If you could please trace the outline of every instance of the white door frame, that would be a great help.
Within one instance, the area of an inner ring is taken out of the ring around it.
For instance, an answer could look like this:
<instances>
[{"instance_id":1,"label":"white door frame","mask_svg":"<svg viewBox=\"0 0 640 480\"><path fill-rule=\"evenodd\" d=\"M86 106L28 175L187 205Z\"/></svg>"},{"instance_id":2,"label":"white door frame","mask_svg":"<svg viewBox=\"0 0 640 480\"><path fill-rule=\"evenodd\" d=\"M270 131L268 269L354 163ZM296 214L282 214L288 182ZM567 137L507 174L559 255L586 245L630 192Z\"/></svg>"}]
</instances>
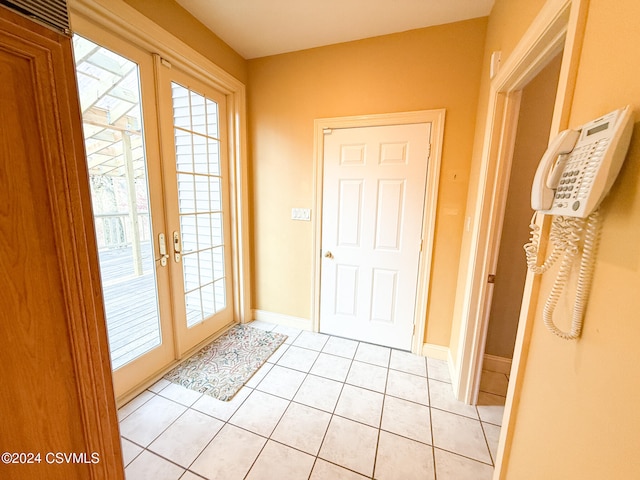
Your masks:
<instances>
[{"instance_id":1,"label":"white door frame","mask_svg":"<svg viewBox=\"0 0 640 480\"><path fill-rule=\"evenodd\" d=\"M562 62L550 133L551 138L568 125L586 18L588 0L548 0L540 12L491 83L482 152L482 160L475 203L469 261L467 265L459 346L452 380L455 395L459 400L472 404L476 402L488 321L487 312L491 293L487 278L496 259L500 233L498 229L502 223L508 186L506 179L510 170L521 90L558 53L563 50ZM526 366L527 347L530 339L537 302L539 279L528 271L525 284L503 421L494 475L494 479L503 478L502 461L508 455L513 435L515 415L511 416L514 400L519 397ZM548 227L549 219L545 218L540 222L544 229Z\"/></svg>"},{"instance_id":2,"label":"white door frame","mask_svg":"<svg viewBox=\"0 0 640 480\"><path fill-rule=\"evenodd\" d=\"M314 122L314 187L313 196L315 208L314 223L314 234L312 242L312 325L314 331L319 332L320 316L320 288L323 187L324 147L324 129L331 129L424 123L431 123L431 143L427 171L422 231L423 242L419 265L414 320L415 327L411 352L422 355L423 351L427 307L429 296L430 275L432 260L442 148L444 131L445 109L407 112L317 119Z\"/></svg>"}]
</instances>

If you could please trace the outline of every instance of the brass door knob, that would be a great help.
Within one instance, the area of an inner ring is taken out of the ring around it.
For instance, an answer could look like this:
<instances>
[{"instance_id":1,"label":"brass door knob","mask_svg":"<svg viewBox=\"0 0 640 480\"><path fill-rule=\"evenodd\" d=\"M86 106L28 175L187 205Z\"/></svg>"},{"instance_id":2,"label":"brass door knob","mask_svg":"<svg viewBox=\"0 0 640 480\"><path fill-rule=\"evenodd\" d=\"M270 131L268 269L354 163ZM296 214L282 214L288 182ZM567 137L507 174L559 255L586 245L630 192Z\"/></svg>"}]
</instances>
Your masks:
<instances>
[{"instance_id":1,"label":"brass door knob","mask_svg":"<svg viewBox=\"0 0 640 480\"><path fill-rule=\"evenodd\" d=\"M324 256L326 258L332 259L334 258L333 254L329 251L327 251Z\"/></svg>"}]
</instances>

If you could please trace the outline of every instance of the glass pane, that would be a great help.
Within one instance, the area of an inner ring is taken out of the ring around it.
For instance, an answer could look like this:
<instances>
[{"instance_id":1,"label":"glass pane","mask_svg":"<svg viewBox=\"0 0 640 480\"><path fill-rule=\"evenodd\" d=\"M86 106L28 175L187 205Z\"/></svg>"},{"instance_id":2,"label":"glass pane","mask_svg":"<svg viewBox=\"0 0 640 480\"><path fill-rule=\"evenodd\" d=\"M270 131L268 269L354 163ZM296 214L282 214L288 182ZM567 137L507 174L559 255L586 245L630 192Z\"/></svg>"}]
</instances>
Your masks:
<instances>
[{"instance_id":1,"label":"glass pane","mask_svg":"<svg viewBox=\"0 0 640 480\"><path fill-rule=\"evenodd\" d=\"M211 218L211 214L198 214L197 217L197 228L198 246L200 250L208 249L212 248Z\"/></svg>"},{"instance_id":2,"label":"glass pane","mask_svg":"<svg viewBox=\"0 0 640 480\"><path fill-rule=\"evenodd\" d=\"M216 213L211 215L212 225L212 244L217 246L219 245L223 245L223 236L222 217L222 213Z\"/></svg>"},{"instance_id":3,"label":"glass pane","mask_svg":"<svg viewBox=\"0 0 640 480\"><path fill-rule=\"evenodd\" d=\"M206 99L207 117L207 133L209 137L219 138L218 123L218 107L217 103L212 100Z\"/></svg>"},{"instance_id":4,"label":"glass pane","mask_svg":"<svg viewBox=\"0 0 640 480\"><path fill-rule=\"evenodd\" d=\"M215 303L216 312L223 310L226 306L226 296L225 281L226 280L222 279L214 283Z\"/></svg>"},{"instance_id":5,"label":"glass pane","mask_svg":"<svg viewBox=\"0 0 640 480\"><path fill-rule=\"evenodd\" d=\"M202 303L204 317L208 317L216 313L214 295L214 284L209 284L201 289Z\"/></svg>"},{"instance_id":6,"label":"glass pane","mask_svg":"<svg viewBox=\"0 0 640 480\"><path fill-rule=\"evenodd\" d=\"M176 153L177 171L184 172L194 172L193 157L192 134L176 128L175 133Z\"/></svg>"},{"instance_id":7,"label":"glass pane","mask_svg":"<svg viewBox=\"0 0 640 480\"><path fill-rule=\"evenodd\" d=\"M220 146L219 141L213 140L209 140L208 145L208 153L209 173L212 175L221 175L220 170Z\"/></svg>"},{"instance_id":8,"label":"glass pane","mask_svg":"<svg viewBox=\"0 0 640 480\"><path fill-rule=\"evenodd\" d=\"M175 126L190 130L191 128L190 101L189 103L189 90L178 84L174 83L172 85L174 120Z\"/></svg>"},{"instance_id":9,"label":"glass pane","mask_svg":"<svg viewBox=\"0 0 640 480\"><path fill-rule=\"evenodd\" d=\"M178 187L179 207L179 211L181 214L186 213L194 213L196 209L195 201L196 203L195 197L194 176L187 174L178 174Z\"/></svg>"},{"instance_id":10,"label":"glass pane","mask_svg":"<svg viewBox=\"0 0 640 480\"><path fill-rule=\"evenodd\" d=\"M182 250L184 254L196 251L198 249L197 242L197 230L196 219L195 215L182 215L180 219L182 238Z\"/></svg>"},{"instance_id":11,"label":"glass pane","mask_svg":"<svg viewBox=\"0 0 640 480\"><path fill-rule=\"evenodd\" d=\"M178 196L181 231L184 252L197 251L197 255L185 255L183 262L187 324L193 326L226 307L227 301L225 287L223 211L223 179L221 175L218 106L213 100L173 83L172 88L174 95L174 123L176 143L176 164L178 171ZM188 98L190 117L189 121L182 117L185 98Z\"/></svg>"},{"instance_id":12,"label":"glass pane","mask_svg":"<svg viewBox=\"0 0 640 480\"><path fill-rule=\"evenodd\" d=\"M222 198L221 183L221 179L216 177L210 177L209 180L210 207L210 211L218 212L222 210Z\"/></svg>"},{"instance_id":13,"label":"glass pane","mask_svg":"<svg viewBox=\"0 0 640 480\"><path fill-rule=\"evenodd\" d=\"M206 118L205 99L203 96L192 91L191 94L191 115L192 129L193 131L201 134L206 135Z\"/></svg>"},{"instance_id":14,"label":"glass pane","mask_svg":"<svg viewBox=\"0 0 640 480\"><path fill-rule=\"evenodd\" d=\"M186 291L197 289L200 285L199 269L198 260L198 252L190 254L186 254L182 256L183 270L185 286Z\"/></svg>"},{"instance_id":15,"label":"glass pane","mask_svg":"<svg viewBox=\"0 0 640 480\"><path fill-rule=\"evenodd\" d=\"M72 40L77 54L76 67L80 99L83 116L83 126L104 298L112 368L117 369L161 344L161 339L151 224L139 82L139 70L136 64L119 55L76 35ZM181 112L180 99L176 95L176 108ZM181 140L180 148L187 148Z\"/></svg>"},{"instance_id":16,"label":"glass pane","mask_svg":"<svg viewBox=\"0 0 640 480\"><path fill-rule=\"evenodd\" d=\"M207 149L207 138L199 135L192 135L193 139L193 152L194 172L197 173L208 174L209 172Z\"/></svg>"},{"instance_id":17,"label":"glass pane","mask_svg":"<svg viewBox=\"0 0 640 480\"><path fill-rule=\"evenodd\" d=\"M217 247L212 250L213 268L213 278L217 280L224 277L224 247Z\"/></svg>"},{"instance_id":18,"label":"glass pane","mask_svg":"<svg viewBox=\"0 0 640 480\"><path fill-rule=\"evenodd\" d=\"M202 279L209 279L214 278L214 261L212 253L212 250L207 250L200 253L199 259L200 275Z\"/></svg>"},{"instance_id":19,"label":"glass pane","mask_svg":"<svg viewBox=\"0 0 640 480\"><path fill-rule=\"evenodd\" d=\"M191 292L187 292L185 296L186 316L186 322L188 327L194 326L199 323L203 320L201 305L200 289Z\"/></svg>"},{"instance_id":20,"label":"glass pane","mask_svg":"<svg viewBox=\"0 0 640 480\"><path fill-rule=\"evenodd\" d=\"M196 212L210 212L209 189L209 177L202 175L194 176L195 186L195 190Z\"/></svg>"}]
</instances>

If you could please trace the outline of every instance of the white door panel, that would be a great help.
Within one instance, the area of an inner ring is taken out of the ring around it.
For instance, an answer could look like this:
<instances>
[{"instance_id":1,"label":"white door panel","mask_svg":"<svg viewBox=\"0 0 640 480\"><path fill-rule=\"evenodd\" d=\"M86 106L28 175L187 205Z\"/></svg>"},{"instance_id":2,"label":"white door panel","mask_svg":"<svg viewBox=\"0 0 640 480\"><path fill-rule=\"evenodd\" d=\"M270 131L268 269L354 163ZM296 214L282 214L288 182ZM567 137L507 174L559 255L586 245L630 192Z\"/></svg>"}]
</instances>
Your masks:
<instances>
[{"instance_id":1,"label":"white door panel","mask_svg":"<svg viewBox=\"0 0 640 480\"><path fill-rule=\"evenodd\" d=\"M427 166L431 129L431 123L417 124L336 129L325 135L324 160L322 242L323 257L321 277L320 328L322 332L410 350L413 328Z\"/></svg>"}]
</instances>

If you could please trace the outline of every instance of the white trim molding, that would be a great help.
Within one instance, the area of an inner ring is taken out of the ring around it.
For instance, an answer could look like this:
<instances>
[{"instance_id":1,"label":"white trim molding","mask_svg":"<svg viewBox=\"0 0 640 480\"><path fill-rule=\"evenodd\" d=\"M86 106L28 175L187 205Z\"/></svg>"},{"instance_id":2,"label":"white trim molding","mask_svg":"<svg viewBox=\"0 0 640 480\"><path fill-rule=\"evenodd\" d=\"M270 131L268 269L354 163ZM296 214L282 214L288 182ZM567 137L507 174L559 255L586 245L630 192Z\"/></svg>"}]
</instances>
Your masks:
<instances>
[{"instance_id":1,"label":"white trim molding","mask_svg":"<svg viewBox=\"0 0 640 480\"><path fill-rule=\"evenodd\" d=\"M443 346L434 344L424 343L422 349L422 355L429 358L437 359L442 360L449 361L450 355L450 348Z\"/></svg>"},{"instance_id":2,"label":"white trim molding","mask_svg":"<svg viewBox=\"0 0 640 480\"><path fill-rule=\"evenodd\" d=\"M324 129L331 129L425 123L431 123L431 144L426 185L422 226L423 247L420 258L414 319L415 328L412 343L412 352L421 355L423 350L433 251L442 150L444 131L445 113L444 109L418 111L316 119L314 123L314 188L313 195L316 214L312 244L312 315L311 320L314 331L319 331L320 321L320 279L322 224L324 143Z\"/></svg>"},{"instance_id":3,"label":"white trim molding","mask_svg":"<svg viewBox=\"0 0 640 480\"><path fill-rule=\"evenodd\" d=\"M258 320L277 325L280 325L310 331L312 330L312 324L311 320L293 316L278 313L255 309L252 316L254 320Z\"/></svg>"}]
</instances>

